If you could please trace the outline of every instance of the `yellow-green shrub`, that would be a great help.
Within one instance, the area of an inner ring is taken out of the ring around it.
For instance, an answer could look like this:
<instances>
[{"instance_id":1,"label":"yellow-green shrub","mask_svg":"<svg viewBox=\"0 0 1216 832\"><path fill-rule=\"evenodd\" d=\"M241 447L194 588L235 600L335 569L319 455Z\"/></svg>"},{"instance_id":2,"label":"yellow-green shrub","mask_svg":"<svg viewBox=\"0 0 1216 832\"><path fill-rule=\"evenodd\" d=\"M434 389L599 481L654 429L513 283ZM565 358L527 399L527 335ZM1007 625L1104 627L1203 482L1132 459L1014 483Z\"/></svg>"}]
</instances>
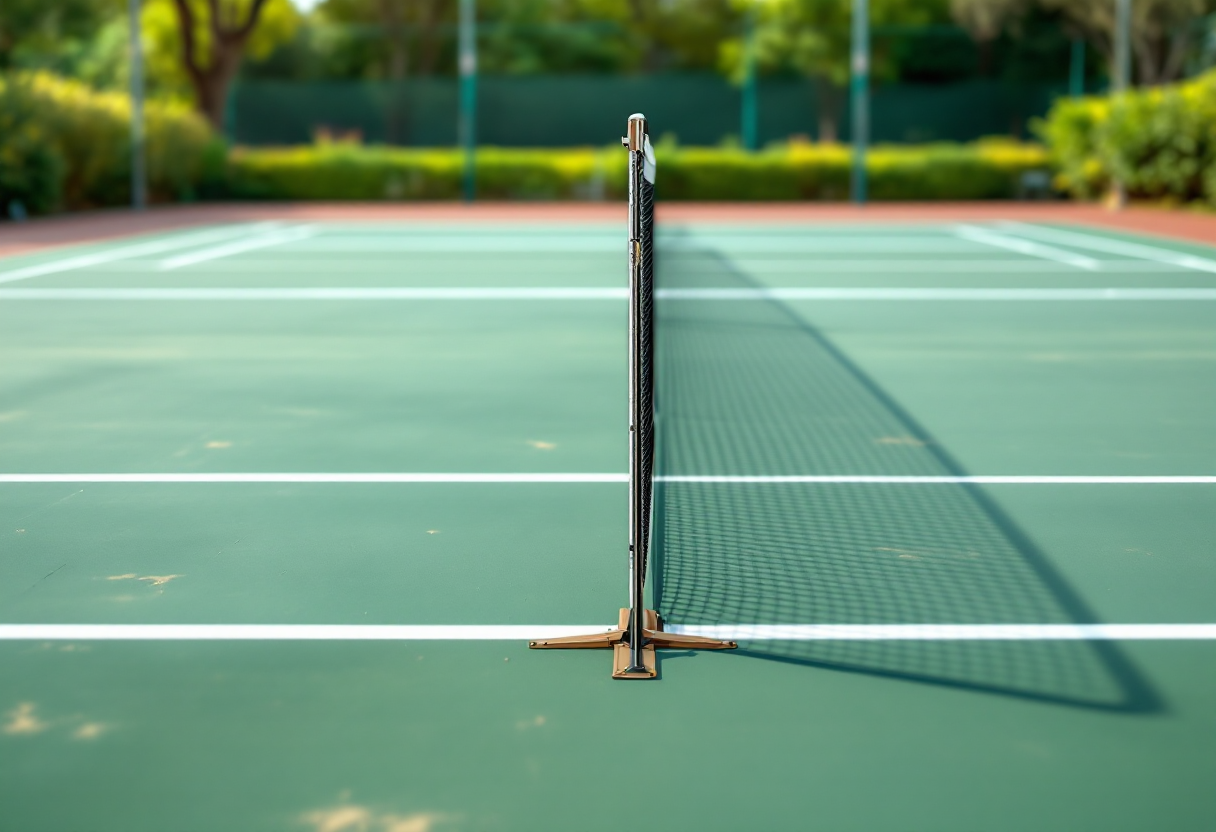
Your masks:
<instances>
[{"instance_id":1,"label":"yellow-green shrub","mask_svg":"<svg viewBox=\"0 0 1216 832\"><path fill-rule=\"evenodd\" d=\"M391 200L398 199L454 199L460 197L464 163L460 151L452 149L404 149L348 143L286 148L237 148L229 157L227 184L229 195L246 198ZM657 148L660 198L667 200L824 200L848 198L851 154L843 145L805 145L778 146L755 154L732 148L682 148L663 145ZM966 145L889 146L875 148L868 157L871 195L877 199L992 199L1016 197L1023 172L1047 169L1047 155L1040 146L992 140ZM491 148L479 148L476 158L477 196L486 199L581 199L623 196L626 182L626 156L621 150L588 148L556 150Z\"/></svg>"},{"instance_id":2,"label":"yellow-green shrub","mask_svg":"<svg viewBox=\"0 0 1216 832\"><path fill-rule=\"evenodd\" d=\"M0 125L9 128L0 134L0 160L18 135L37 135L45 151L57 157L62 176L59 187L30 201L42 211L57 207L72 209L127 203L130 198L130 100L123 94L98 92L85 85L46 73L16 73L0 77ZM202 174L204 161L214 137L204 120L182 103L152 100L145 104L146 159L150 198L158 200L190 198Z\"/></svg>"},{"instance_id":3,"label":"yellow-green shrub","mask_svg":"<svg viewBox=\"0 0 1216 832\"><path fill-rule=\"evenodd\" d=\"M1060 99L1036 128L1048 146L1058 170L1057 186L1085 199L1103 193L1116 178L1124 184L1130 196L1181 201L1205 200L1216 203L1216 70L1187 82L1156 88L1130 91L1118 96L1098 96L1079 99Z\"/></svg>"}]
</instances>

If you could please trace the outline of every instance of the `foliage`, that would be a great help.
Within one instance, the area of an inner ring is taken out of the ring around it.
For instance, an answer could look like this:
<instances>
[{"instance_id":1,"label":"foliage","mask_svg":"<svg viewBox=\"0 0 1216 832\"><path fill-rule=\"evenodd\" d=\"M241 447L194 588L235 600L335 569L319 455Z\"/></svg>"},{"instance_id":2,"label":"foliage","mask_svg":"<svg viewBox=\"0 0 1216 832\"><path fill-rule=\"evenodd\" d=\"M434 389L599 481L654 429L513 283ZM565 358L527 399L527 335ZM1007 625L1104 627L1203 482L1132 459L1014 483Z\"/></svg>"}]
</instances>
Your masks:
<instances>
[{"instance_id":1,"label":"foliage","mask_svg":"<svg viewBox=\"0 0 1216 832\"><path fill-rule=\"evenodd\" d=\"M197 108L217 130L222 124L228 88L239 67L243 56L266 57L278 46L294 37L300 22L300 15L289 0L149 0L142 9L141 27L146 46L149 74L180 91L190 90Z\"/></svg>"},{"instance_id":2,"label":"foliage","mask_svg":"<svg viewBox=\"0 0 1216 832\"><path fill-rule=\"evenodd\" d=\"M125 96L115 93L99 93L80 83L65 80L46 73L19 73L0 77L0 179L10 183L16 179L8 160L17 160L17 173L38 184L24 186L29 195L20 197L31 211L44 212L60 206L69 209L126 203L130 197L130 103ZM202 173L202 164L212 136L204 121L181 104L154 100L145 103L146 154L150 197L160 200L189 198Z\"/></svg>"},{"instance_id":3,"label":"foliage","mask_svg":"<svg viewBox=\"0 0 1216 832\"><path fill-rule=\"evenodd\" d=\"M76 47L80 41L88 38L122 7L120 0L4 0L0 5L0 70L25 63L32 58L36 64L44 56L62 49Z\"/></svg>"},{"instance_id":4,"label":"foliage","mask_svg":"<svg viewBox=\"0 0 1216 832\"><path fill-rule=\"evenodd\" d=\"M1057 184L1082 199L1095 197L1107 189L1114 178L1123 183L1131 197L1184 201L1204 200L1216 204L1216 71L1212 71L1192 81L1170 86L1133 91L1114 97L1095 97L1058 101L1045 119L1035 128L1047 143L1058 168Z\"/></svg>"},{"instance_id":5,"label":"foliage","mask_svg":"<svg viewBox=\"0 0 1216 832\"><path fill-rule=\"evenodd\" d=\"M230 157L227 178L228 193L235 197L267 199L457 199L461 192L462 158L458 150L410 150L342 144L275 149L235 149ZM846 148L795 143L752 154L733 148L684 148L668 145L658 147L659 196L667 200L763 199L768 200L846 199L851 161ZM877 199L996 199L1016 196L1022 172L1046 168L1046 155L1041 147L994 140L967 145L932 145L916 147L877 147L868 158L872 195ZM484 147L476 158L479 197L493 199L623 198L626 185L625 155L617 149L523 150Z\"/></svg>"},{"instance_id":6,"label":"foliage","mask_svg":"<svg viewBox=\"0 0 1216 832\"><path fill-rule=\"evenodd\" d=\"M819 101L820 141L833 142L837 137L837 119L841 104L841 88L848 82L851 71L850 49L853 0L772 0L755 6L748 12L754 16L753 50L757 68L761 70L793 72L806 77L815 85ZM917 0L871 0L869 18L872 26L894 25L911 26L928 22L934 18L934 4ZM741 37L723 41L720 50L720 66L735 80L741 79L746 61L746 46ZM893 53L880 44L872 50L870 71L877 79L894 75Z\"/></svg>"},{"instance_id":7,"label":"foliage","mask_svg":"<svg viewBox=\"0 0 1216 832\"><path fill-rule=\"evenodd\" d=\"M28 213L45 214L57 209L62 188L63 158L50 146L44 125L35 118L36 103L21 85L4 81L0 75L0 215L23 209Z\"/></svg>"},{"instance_id":8,"label":"foliage","mask_svg":"<svg viewBox=\"0 0 1216 832\"><path fill-rule=\"evenodd\" d=\"M1216 0L1136 0L1132 4L1131 40L1136 76L1141 84L1154 85L1179 79L1187 64L1202 48L1202 17L1216 13ZM1037 9L1057 14L1067 30L1086 39L1109 59L1113 50L1116 5L1114 0L950 0L954 17L980 42L994 39L1003 32L1016 31L1025 19Z\"/></svg>"}]
</instances>

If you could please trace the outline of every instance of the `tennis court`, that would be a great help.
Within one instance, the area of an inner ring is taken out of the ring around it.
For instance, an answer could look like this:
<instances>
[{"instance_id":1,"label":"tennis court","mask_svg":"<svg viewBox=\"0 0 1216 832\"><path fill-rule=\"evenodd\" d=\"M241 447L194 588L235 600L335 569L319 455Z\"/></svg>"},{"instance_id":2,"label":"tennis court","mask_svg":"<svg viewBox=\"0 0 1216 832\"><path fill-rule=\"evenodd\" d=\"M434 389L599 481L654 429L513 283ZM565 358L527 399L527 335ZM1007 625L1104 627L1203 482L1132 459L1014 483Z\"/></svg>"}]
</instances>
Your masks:
<instances>
[{"instance_id":1,"label":"tennis court","mask_svg":"<svg viewBox=\"0 0 1216 832\"><path fill-rule=\"evenodd\" d=\"M28 831L197 829L422 832L619 829L624 822L684 830L1210 830L1216 822L1216 430L1216 248L1106 229L1031 222L661 222L658 232L658 458L650 592L672 630L739 640L736 652L660 652L658 682L613 682L607 653L529 651L527 639L607 629L626 600L626 278L622 222L568 221L390 222L287 219L218 224L17 255L0 261L0 623L0 828Z\"/></svg>"}]
</instances>

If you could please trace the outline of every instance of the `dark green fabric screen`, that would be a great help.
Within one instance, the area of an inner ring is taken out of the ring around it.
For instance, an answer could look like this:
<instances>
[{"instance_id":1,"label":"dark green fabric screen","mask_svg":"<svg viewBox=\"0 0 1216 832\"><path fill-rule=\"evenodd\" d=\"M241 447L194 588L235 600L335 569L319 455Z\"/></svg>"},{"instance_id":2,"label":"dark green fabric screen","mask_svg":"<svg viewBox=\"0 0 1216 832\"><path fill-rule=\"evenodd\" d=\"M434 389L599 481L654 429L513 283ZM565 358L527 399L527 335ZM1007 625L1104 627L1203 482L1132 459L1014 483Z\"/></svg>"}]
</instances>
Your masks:
<instances>
[{"instance_id":1,"label":"dark green fabric screen","mask_svg":"<svg viewBox=\"0 0 1216 832\"><path fill-rule=\"evenodd\" d=\"M634 77L606 76L529 76L481 77L478 92L480 145L551 147L613 144L630 112L644 112L650 117L654 136L674 135L684 145L714 145L740 133L740 92L725 80L714 75L655 75ZM228 134L238 143L256 145L309 143L320 128L339 133L357 132L364 142L424 146L456 144L457 82L448 78L424 78L402 82L245 82L235 86L230 100ZM949 85L877 85L872 96L872 139L877 142L965 141L992 135L1024 137L1028 118L1043 114L1061 89L1045 86L1019 86L981 80ZM765 79L760 85L759 135L761 143L785 140L792 136L818 137L819 105L809 83L795 79ZM839 139L848 141L848 110L843 98L838 110Z\"/></svg>"}]
</instances>

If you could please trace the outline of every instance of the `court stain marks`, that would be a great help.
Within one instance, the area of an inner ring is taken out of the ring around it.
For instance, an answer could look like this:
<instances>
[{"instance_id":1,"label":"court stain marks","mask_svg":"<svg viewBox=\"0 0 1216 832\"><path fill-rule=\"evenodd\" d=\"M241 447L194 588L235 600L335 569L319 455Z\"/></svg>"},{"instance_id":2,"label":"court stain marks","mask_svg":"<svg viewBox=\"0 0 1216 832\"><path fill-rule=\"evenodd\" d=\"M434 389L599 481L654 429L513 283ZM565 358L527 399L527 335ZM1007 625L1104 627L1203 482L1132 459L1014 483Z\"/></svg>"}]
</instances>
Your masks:
<instances>
[{"instance_id":1,"label":"court stain marks","mask_svg":"<svg viewBox=\"0 0 1216 832\"><path fill-rule=\"evenodd\" d=\"M32 702L21 702L13 709L5 714L6 720L1 730L7 735L29 735L41 733L50 726L36 715L37 706Z\"/></svg>"},{"instance_id":2,"label":"court stain marks","mask_svg":"<svg viewBox=\"0 0 1216 832\"><path fill-rule=\"evenodd\" d=\"M45 718L39 714L39 708L36 702L25 701L19 703L4 715L5 719L0 731L9 736L31 736L45 733L55 727L60 726L67 730L71 739L81 741L95 740L111 730L112 726L105 723L93 720L79 714L58 718Z\"/></svg>"},{"instance_id":3,"label":"court stain marks","mask_svg":"<svg viewBox=\"0 0 1216 832\"><path fill-rule=\"evenodd\" d=\"M107 576L106 580L112 581L131 580L135 580L147 582L149 586L156 587L162 586L167 584L172 580L185 576L180 574L160 575L149 575L141 576L136 573L127 573L117 575Z\"/></svg>"},{"instance_id":4,"label":"court stain marks","mask_svg":"<svg viewBox=\"0 0 1216 832\"><path fill-rule=\"evenodd\" d=\"M378 812L370 807L357 804L345 804L306 812L300 818L301 823L311 827L316 832L435 832L440 825L448 825L455 817L433 812L421 812L405 815Z\"/></svg>"}]
</instances>

